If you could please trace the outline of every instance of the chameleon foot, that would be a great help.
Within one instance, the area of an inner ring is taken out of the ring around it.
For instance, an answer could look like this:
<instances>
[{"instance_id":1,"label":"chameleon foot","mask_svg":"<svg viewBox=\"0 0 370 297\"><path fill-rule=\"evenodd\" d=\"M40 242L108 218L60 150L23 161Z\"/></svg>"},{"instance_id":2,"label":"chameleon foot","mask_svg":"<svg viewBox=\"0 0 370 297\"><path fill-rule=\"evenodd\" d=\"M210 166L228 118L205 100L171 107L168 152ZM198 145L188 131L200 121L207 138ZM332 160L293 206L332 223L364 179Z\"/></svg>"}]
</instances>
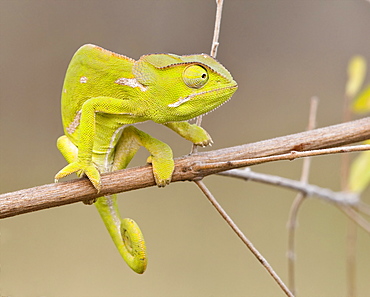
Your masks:
<instances>
[{"instance_id":1,"label":"chameleon foot","mask_svg":"<svg viewBox=\"0 0 370 297\"><path fill-rule=\"evenodd\" d=\"M96 167L93 165L84 165L79 162L72 162L66 166L55 175L55 182L56 182L60 179L73 173L77 173L79 176L86 175L89 179L93 185L98 191L99 192L101 188L101 185L100 174Z\"/></svg>"},{"instance_id":2,"label":"chameleon foot","mask_svg":"<svg viewBox=\"0 0 370 297\"><path fill-rule=\"evenodd\" d=\"M164 187L170 183L171 181L172 175L174 168L174 162L171 155L170 157L166 159L162 158L159 159L152 156L148 157L147 162L153 166L153 173L156 184L159 187Z\"/></svg>"}]
</instances>

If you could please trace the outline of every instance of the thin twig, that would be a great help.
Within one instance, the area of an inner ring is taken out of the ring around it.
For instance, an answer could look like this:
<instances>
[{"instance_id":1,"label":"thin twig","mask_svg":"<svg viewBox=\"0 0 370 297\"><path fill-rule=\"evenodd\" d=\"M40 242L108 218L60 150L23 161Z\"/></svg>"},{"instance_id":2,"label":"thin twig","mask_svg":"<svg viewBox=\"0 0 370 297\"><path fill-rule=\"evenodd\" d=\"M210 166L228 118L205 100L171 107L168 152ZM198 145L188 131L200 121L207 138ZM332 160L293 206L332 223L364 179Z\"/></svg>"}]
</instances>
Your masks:
<instances>
[{"instance_id":1,"label":"thin twig","mask_svg":"<svg viewBox=\"0 0 370 297\"><path fill-rule=\"evenodd\" d=\"M298 192L292 204L289 215L288 224L288 251L287 255L288 261L288 276L289 282L288 282L290 290L296 295L295 276L296 253L295 252L295 237L297 224L298 212L302 204L306 197L306 193ZM316 118L318 105L318 101L319 101L317 97L312 97L310 103L309 119L308 126L307 130L313 130L316 126ZM301 175L300 182L307 184L308 183L311 161L311 156L303 160L302 172Z\"/></svg>"},{"instance_id":2,"label":"thin twig","mask_svg":"<svg viewBox=\"0 0 370 297\"><path fill-rule=\"evenodd\" d=\"M218 175L229 176L239 178L246 180L250 180L278 186L300 192L308 197L312 197L316 196L328 202L333 203L345 205L356 205L359 203L359 199L358 195L354 193L344 192L335 192L329 189L320 187L315 185L311 185L304 182L289 179L278 176L271 175L259 173L250 170L247 168L243 170L239 169L234 169L223 172L218 173Z\"/></svg>"},{"instance_id":3,"label":"thin twig","mask_svg":"<svg viewBox=\"0 0 370 297\"><path fill-rule=\"evenodd\" d=\"M354 216L359 214L352 209L347 209L342 206L343 211L353 220L348 220L347 225L346 248L346 252L347 256L346 261L347 270L346 268L347 276L347 292L348 297L353 297L357 296L356 291L356 259L357 227L355 223L358 223L358 218ZM370 229L367 231L370 232ZM362 220L359 221L362 222Z\"/></svg>"},{"instance_id":4,"label":"thin twig","mask_svg":"<svg viewBox=\"0 0 370 297\"><path fill-rule=\"evenodd\" d=\"M216 11L216 15L214 31L213 39L211 48L210 55L214 58L216 58L217 54L217 50L219 45L219 37L221 25L222 14L223 4L223 0L216 0L217 7Z\"/></svg>"},{"instance_id":5,"label":"thin twig","mask_svg":"<svg viewBox=\"0 0 370 297\"><path fill-rule=\"evenodd\" d=\"M356 261L357 227L354 221L355 221L353 213L349 209L343 208L344 213L345 213L353 220L348 220L347 225L346 257L347 291L349 297L356 297ZM341 156L341 185L342 191L349 191L350 163L350 156L345 154ZM352 117L352 113L350 108L350 104L354 97L344 93L343 107L343 122L350 121Z\"/></svg>"},{"instance_id":6,"label":"thin twig","mask_svg":"<svg viewBox=\"0 0 370 297\"><path fill-rule=\"evenodd\" d=\"M348 297L356 297L356 277L355 273L356 269L356 242L357 228L352 220L348 220L347 225L346 257L346 263L347 289ZM341 187L342 191L349 191L349 189L350 156L347 154L341 155L341 173L340 177ZM342 118L343 122L351 121L352 113L350 108L350 104L353 99L354 94L349 95L346 89L342 106L343 108L343 113ZM343 210L348 216L350 214L343 209ZM348 79L351 80L350 74ZM350 64L353 62L349 62Z\"/></svg>"},{"instance_id":7,"label":"thin twig","mask_svg":"<svg viewBox=\"0 0 370 297\"><path fill-rule=\"evenodd\" d=\"M362 213L369 214L370 206L359 200L360 198L358 194L349 192L334 192L329 189L323 188L298 181L271 175L259 173L257 173L246 168L242 170L238 169L229 170L227 171L218 173L218 175L228 176L243 179L249 182L249 180L278 186L294 190L303 193L307 198L316 196L330 203L334 203L336 205L344 212L349 215L348 207L350 207L352 213L354 207L356 207L355 215L349 217L366 231L370 230L370 223L367 221L357 213L357 207Z\"/></svg>"},{"instance_id":8,"label":"thin twig","mask_svg":"<svg viewBox=\"0 0 370 297\"><path fill-rule=\"evenodd\" d=\"M346 205L342 205L338 208L342 211L355 223L368 233L370 234L370 222L369 222L358 213L357 209L354 209L353 207Z\"/></svg>"},{"instance_id":9,"label":"thin twig","mask_svg":"<svg viewBox=\"0 0 370 297\"><path fill-rule=\"evenodd\" d=\"M200 153L182 157L175 160L175 170L172 178L172 182L196 179L230 169L242 167L243 165L234 162L241 159L247 159L285 153L296 149L305 150L324 148L347 144L370 139L370 117L346 123L280 137L248 144ZM134 190L155 185L151 165L133 168L113 172L102 175L102 188L99 194L87 179L82 179L41 186L0 195L0 219L25 213L92 199L106 195Z\"/></svg>"},{"instance_id":10,"label":"thin twig","mask_svg":"<svg viewBox=\"0 0 370 297\"><path fill-rule=\"evenodd\" d=\"M292 294L284 283L270 265L267 261L262 255L254 246L252 242L247 238L221 206L209 190L201 180L194 181L197 185L205 195L210 202L216 209L223 218L247 247L257 259L273 278L284 292L287 296L294 297L294 295Z\"/></svg>"},{"instance_id":11,"label":"thin twig","mask_svg":"<svg viewBox=\"0 0 370 297\"><path fill-rule=\"evenodd\" d=\"M216 58L217 54L217 50L219 45L219 35L221 26L222 12L223 4L223 0L216 0L216 13L214 31L210 54L211 57ZM196 118L196 125L201 126L202 120L202 115L201 115ZM198 148L194 143L192 146L191 153L197 153L198 149Z\"/></svg>"},{"instance_id":12,"label":"thin twig","mask_svg":"<svg viewBox=\"0 0 370 297\"><path fill-rule=\"evenodd\" d=\"M358 211L366 215L370 216L370 205L365 204L365 203L360 201L359 205L356 207L358 207Z\"/></svg>"},{"instance_id":13,"label":"thin twig","mask_svg":"<svg viewBox=\"0 0 370 297\"><path fill-rule=\"evenodd\" d=\"M354 152L365 151L370 150L370 145L357 145L355 146L348 146L333 148L323 149L304 151L305 152L292 151L289 153L257 158L249 159L245 159L234 161L230 161L227 163L233 166L242 167L255 165L275 161L289 160L291 161L300 158L316 156L333 154ZM205 168L210 169L217 168L225 165L221 162L216 163L211 163Z\"/></svg>"},{"instance_id":14,"label":"thin twig","mask_svg":"<svg viewBox=\"0 0 370 297\"><path fill-rule=\"evenodd\" d=\"M292 204L290 211L288 223L288 250L287 254L288 264L288 280L289 288L296 296L295 273L296 258L295 245L295 238L297 223L298 211L305 200L306 195L301 192L299 192L296 196Z\"/></svg>"}]
</instances>

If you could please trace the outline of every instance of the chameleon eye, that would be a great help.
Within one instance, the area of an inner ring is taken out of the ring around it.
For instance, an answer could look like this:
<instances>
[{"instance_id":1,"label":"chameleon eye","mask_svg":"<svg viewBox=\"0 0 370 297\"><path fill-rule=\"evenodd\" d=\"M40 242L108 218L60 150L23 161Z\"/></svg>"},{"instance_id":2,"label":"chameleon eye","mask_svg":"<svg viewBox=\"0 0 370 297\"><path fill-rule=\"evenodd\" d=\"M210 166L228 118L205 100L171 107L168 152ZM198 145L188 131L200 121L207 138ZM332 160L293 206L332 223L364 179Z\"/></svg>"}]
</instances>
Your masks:
<instances>
[{"instance_id":1,"label":"chameleon eye","mask_svg":"<svg viewBox=\"0 0 370 297\"><path fill-rule=\"evenodd\" d=\"M188 86L188 87L197 89L200 88L205 85L205 84L208 80L208 75L207 70L203 67L199 65L191 65L187 67L186 67L182 75L184 83Z\"/></svg>"}]
</instances>

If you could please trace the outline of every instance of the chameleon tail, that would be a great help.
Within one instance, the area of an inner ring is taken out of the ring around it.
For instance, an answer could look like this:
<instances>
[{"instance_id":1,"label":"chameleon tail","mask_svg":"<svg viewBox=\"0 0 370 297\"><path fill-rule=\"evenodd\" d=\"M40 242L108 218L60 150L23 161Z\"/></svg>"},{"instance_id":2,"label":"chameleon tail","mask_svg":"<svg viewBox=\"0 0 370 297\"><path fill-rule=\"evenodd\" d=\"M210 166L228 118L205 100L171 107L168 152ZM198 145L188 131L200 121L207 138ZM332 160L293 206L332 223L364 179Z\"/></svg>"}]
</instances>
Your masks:
<instances>
[{"instance_id":1,"label":"chameleon tail","mask_svg":"<svg viewBox=\"0 0 370 297\"><path fill-rule=\"evenodd\" d=\"M106 227L112 238L114 243L119 251L119 252L131 269L140 274L144 273L147 266L146 247L143 235L136 222L129 218L121 219L118 208L116 195L107 196L98 198L95 205L101 216L104 222Z\"/></svg>"}]
</instances>

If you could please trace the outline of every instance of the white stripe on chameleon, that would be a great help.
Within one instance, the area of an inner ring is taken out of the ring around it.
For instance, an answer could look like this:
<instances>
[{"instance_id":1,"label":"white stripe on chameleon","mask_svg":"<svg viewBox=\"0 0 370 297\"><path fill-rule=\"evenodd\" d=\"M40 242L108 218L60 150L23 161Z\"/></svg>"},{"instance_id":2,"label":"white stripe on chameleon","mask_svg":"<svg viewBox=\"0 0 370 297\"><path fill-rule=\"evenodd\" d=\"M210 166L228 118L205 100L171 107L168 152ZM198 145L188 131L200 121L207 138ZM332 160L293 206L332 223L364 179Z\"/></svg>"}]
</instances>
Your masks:
<instances>
[{"instance_id":1,"label":"white stripe on chameleon","mask_svg":"<svg viewBox=\"0 0 370 297\"><path fill-rule=\"evenodd\" d=\"M174 103L169 104L168 107L177 107L186 102L190 100L191 99L190 96L189 96L182 98L183 97L178 98L180 99Z\"/></svg>"},{"instance_id":2,"label":"white stripe on chameleon","mask_svg":"<svg viewBox=\"0 0 370 297\"><path fill-rule=\"evenodd\" d=\"M120 78L115 81L116 85L117 84L128 86L133 88L138 87L139 87L142 92L143 90L143 92L147 90L147 88L140 83L134 78Z\"/></svg>"},{"instance_id":3,"label":"white stripe on chameleon","mask_svg":"<svg viewBox=\"0 0 370 297\"><path fill-rule=\"evenodd\" d=\"M110 142L107 150L105 153L105 157L104 166L105 172L107 172L111 170L111 164L109 164L109 156L112 151L113 150L115 146L114 143L118 134L127 126L125 125L124 125L120 127L116 129L116 130L113 134L110 140Z\"/></svg>"},{"instance_id":4,"label":"white stripe on chameleon","mask_svg":"<svg viewBox=\"0 0 370 297\"><path fill-rule=\"evenodd\" d=\"M87 83L88 78L86 76L82 76L80 79L80 83Z\"/></svg>"},{"instance_id":5,"label":"white stripe on chameleon","mask_svg":"<svg viewBox=\"0 0 370 297\"><path fill-rule=\"evenodd\" d=\"M113 203L113 200L111 195L107 195L109 196L105 196L107 205L108 205L110 215L112 216L114 223L116 226L117 230L120 230L121 226L121 222L118 215L115 210Z\"/></svg>"},{"instance_id":6,"label":"white stripe on chameleon","mask_svg":"<svg viewBox=\"0 0 370 297\"><path fill-rule=\"evenodd\" d=\"M66 131L70 134L74 133L78 126L79 126L81 115L81 109L76 115L74 119L69 125L70 126L66 127Z\"/></svg>"},{"instance_id":7,"label":"white stripe on chameleon","mask_svg":"<svg viewBox=\"0 0 370 297\"><path fill-rule=\"evenodd\" d=\"M168 103L168 107L177 107L186 102L199 95L204 95L204 94L213 92L221 90L228 89L228 87L224 88L221 88L209 91L205 91L191 94L189 96L185 97L180 97L176 102L169 104ZM222 103L219 107L225 103L229 100L231 99L229 98L226 102Z\"/></svg>"},{"instance_id":8,"label":"white stripe on chameleon","mask_svg":"<svg viewBox=\"0 0 370 297\"><path fill-rule=\"evenodd\" d=\"M200 95L202 95L208 92L211 92L209 91L202 91L204 92L195 93L183 98L184 97L181 97L175 102L168 105L168 107L177 107L186 102L190 100L194 97Z\"/></svg>"}]
</instances>

